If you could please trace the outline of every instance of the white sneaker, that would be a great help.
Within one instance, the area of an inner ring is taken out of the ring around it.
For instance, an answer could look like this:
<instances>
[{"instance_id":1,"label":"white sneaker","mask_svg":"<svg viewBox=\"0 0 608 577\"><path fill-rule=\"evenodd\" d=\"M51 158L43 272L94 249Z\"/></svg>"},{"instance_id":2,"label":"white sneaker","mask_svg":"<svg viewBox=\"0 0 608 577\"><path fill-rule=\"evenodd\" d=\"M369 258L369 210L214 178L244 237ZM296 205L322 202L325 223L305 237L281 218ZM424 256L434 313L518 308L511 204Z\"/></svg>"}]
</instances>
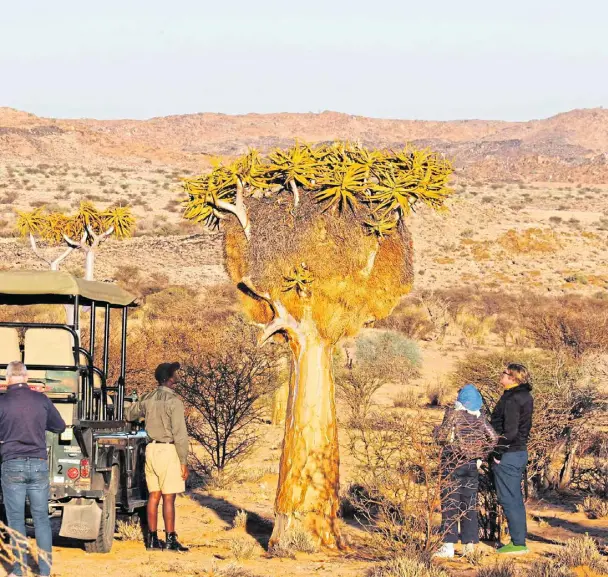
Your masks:
<instances>
[{"instance_id":1,"label":"white sneaker","mask_svg":"<svg viewBox=\"0 0 608 577\"><path fill-rule=\"evenodd\" d=\"M475 544L473 543L468 543L463 545L462 552L462 556L467 556L473 554L475 551Z\"/></svg>"},{"instance_id":2,"label":"white sneaker","mask_svg":"<svg viewBox=\"0 0 608 577\"><path fill-rule=\"evenodd\" d=\"M435 558L454 558L454 543L444 543L441 547L433 556Z\"/></svg>"}]
</instances>

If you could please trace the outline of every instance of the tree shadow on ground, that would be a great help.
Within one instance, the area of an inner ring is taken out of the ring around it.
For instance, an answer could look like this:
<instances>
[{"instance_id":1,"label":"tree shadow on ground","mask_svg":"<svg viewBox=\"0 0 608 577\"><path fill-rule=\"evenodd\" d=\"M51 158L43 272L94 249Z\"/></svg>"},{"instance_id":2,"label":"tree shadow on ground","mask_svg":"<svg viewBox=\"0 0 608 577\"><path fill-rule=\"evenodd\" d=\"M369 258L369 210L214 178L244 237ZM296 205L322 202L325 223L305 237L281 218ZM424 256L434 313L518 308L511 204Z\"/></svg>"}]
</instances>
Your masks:
<instances>
[{"instance_id":1,"label":"tree shadow on ground","mask_svg":"<svg viewBox=\"0 0 608 577\"><path fill-rule=\"evenodd\" d=\"M228 528L232 527L235 518L239 511L244 511L247 515L247 520L245 528L246 532L257 540L260 545L267 550L274 524L273 520L263 517L255 512L240 508L225 499L201 494L197 492L190 492L189 496L201 506L214 512L218 518L227 524Z\"/></svg>"},{"instance_id":2,"label":"tree shadow on ground","mask_svg":"<svg viewBox=\"0 0 608 577\"><path fill-rule=\"evenodd\" d=\"M537 515L536 517L541 521L548 524L550 527L562 529L569 531L569 532L582 535L587 534L593 537L608 539L608 528L595 527L586 526L579 523L555 517Z\"/></svg>"}]
</instances>

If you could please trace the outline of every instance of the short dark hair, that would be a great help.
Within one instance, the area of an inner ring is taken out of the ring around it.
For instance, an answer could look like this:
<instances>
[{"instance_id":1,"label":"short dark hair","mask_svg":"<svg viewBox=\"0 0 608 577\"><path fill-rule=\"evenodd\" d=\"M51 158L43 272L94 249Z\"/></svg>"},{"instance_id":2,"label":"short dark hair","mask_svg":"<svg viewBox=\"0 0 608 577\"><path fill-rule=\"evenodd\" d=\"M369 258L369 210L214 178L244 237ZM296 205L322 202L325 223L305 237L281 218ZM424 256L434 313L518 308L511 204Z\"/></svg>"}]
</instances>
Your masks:
<instances>
[{"instance_id":1,"label":"short dark hair","mask_svg":"<svg viewBox=\"0 0 608 577\"><path fill-rule=\"evenodd\" d=\"M530 374L528 370L524 365L516 363L510 363L507 367L507 369L515 381L519 384L529 384Z\"/></svg>"},{"instance_id":2,"label":"short dark hair","mask_svg":"<svg viewBox=\"0 0 608 577\"><path fill-rule=\"evenodd\" d=\"M170 380L174 375L176 371L180 368L180 363L176 362L172 363L162 363L158 365L155 371L155 377L159 384L163 384Z\"/></svg>"}]
</instances>

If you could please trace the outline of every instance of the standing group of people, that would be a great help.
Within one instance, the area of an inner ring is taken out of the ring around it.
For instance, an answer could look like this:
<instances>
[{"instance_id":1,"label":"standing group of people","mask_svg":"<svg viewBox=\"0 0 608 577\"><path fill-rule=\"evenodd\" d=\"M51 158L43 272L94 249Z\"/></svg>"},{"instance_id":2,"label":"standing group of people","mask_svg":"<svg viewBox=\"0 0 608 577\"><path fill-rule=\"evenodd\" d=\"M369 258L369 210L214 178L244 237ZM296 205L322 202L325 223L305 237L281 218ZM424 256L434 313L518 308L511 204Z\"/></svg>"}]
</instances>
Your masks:
<instances>
[{"instance_id":1,"label":"standing group of people","mask_svg":"<svg viewBox=\"0 0 608 577\"><path fill-rule=\"evenodd\" d=\"M529 372L525 366L513 363L508 365L501 375L500 382L504 390L488 421L483 412L483 398L475 386L469 383L460 390L454 407L447 410L442 423L435 431L436 439L443 445L441 458L442 482L442 528L443 544L436 556L442 558L454 557L454 546L460 539L463 545L463 555L471 554L479 540L477 497L479 482L479 471L484 461L488 459L498 500L503 509L507 520L511 542L496 550L500 554L527 554L526 537L527 529L525 505L522 490L522 480L528 460L527 444L532 424L533 404Z\"/></svg>"},{"instance_id":2,"label":"standing group of people","mask_svg":"<svg viewBox=\"0 0 608 577\"><path fill-rule=\"evenodd\" d=\"M483 399L476 387L470 384L460 390L454 407L447 410L443 422L436 431L437 440L442 444L442 533L444 541L437 557L454 557L454 544L461 538L465 553L470 553L478 542L477 496L479 481L479 469L483 459L489 458L498 498L505 512L512 542L498 549L499 554L526 553L526 515L521 483L528 457L527 442L531 427L533 407L528 370L522 365L510 363L500 377L504 391L488 422L483 412ZM1 479L3 496L9 527L24 540L13 544L16 561L10 577L20 576L27 563L25 543L25 503L28 498L34 523L37 546L41 553L38 564L41 577L50 576L52 533L48 514L49 474L45 432L62 433L67 426L49 398L29 387L26 366L16 361L9 364L6 372L7 392L0 399L0 455L2 459ZM175 392L179 363L163 363L154 371L158 386L140 399L134 398L125 411L126 420L137 422L144 419L150 441L146 448L145 476L148 489L146 549L185 552L189 549L179 542L175 530L175 497L184 491L188 473L187 460L189 447L183 402ZM158 510L161 500L166 540L159 539L157 529Z\"/></svg>"},{"instance_id":3,"label":"standing group of people","mask_svg":"<svg viewBox=\"0 0 608 577\"><path fill-rule=\"evenodd\" d=\"M0 445L2 494L8 525L13 533L11 539L15 561L9 577L20 577L28 563L25 521L25 507L27 498L34 525L38 556L39 576L50 577L52 557L52 533L49 515L50 482L46 437L46 431L59 434L65 430L66 424L50 399L28 385L27 367L21 361L13 361L7 367L6 374L7 390L0 398ZM187 459L189 448L183 403L174 391L179 363L162 363L154 372L159 387L130 404L126 411L126 418L134 422L145 418L147 431L150 441L146 448L145 476L148 489L147 517L148 527L145 542L147 550L189 551L178 541L175 529L175 499L177 494L185 491L185 482L188 477ZM160 540L157 533L158 508L162 499L166 539Z\"/></svg>"}]
</instances>

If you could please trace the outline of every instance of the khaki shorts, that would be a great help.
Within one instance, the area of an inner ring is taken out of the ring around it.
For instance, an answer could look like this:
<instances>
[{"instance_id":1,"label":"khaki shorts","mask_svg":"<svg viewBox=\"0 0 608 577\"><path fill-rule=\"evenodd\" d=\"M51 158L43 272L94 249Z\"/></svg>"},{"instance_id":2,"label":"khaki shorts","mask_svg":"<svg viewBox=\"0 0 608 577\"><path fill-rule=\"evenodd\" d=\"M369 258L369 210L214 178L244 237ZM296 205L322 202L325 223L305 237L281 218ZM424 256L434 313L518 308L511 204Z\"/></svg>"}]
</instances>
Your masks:
<instances>
[{"instance_id":1,"label":"khaki shorts","mask_svg":"<svg viewBox=\"0 0 608 577\"><path fill-rule=\"evenodd\" d=\"M182 478L182 470L181 465L177 451L173 444L165 444L152 442L147 445L146 450L145 475L149 493L159 491L163 494L173 494L185 492L185 482Z\"/></svg>"}]
</instances>

